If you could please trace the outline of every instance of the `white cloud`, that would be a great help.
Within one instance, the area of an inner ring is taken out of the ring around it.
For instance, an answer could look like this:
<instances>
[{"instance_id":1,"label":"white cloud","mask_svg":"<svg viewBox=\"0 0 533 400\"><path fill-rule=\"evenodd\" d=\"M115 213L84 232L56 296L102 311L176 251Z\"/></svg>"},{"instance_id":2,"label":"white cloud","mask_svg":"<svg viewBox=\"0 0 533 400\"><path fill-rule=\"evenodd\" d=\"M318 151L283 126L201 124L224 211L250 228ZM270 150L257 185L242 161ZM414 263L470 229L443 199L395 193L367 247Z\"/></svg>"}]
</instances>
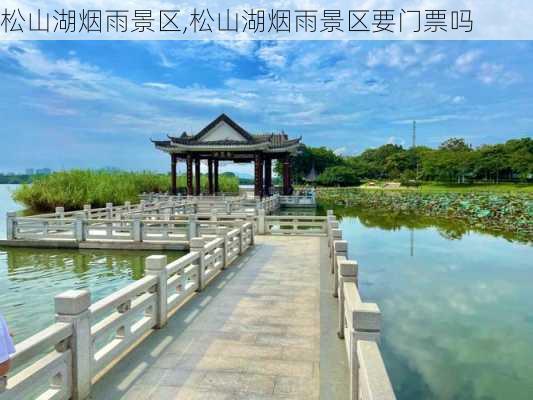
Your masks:
<instances>
[{"instance_id":1,"label":"white cloud","mask_svg":"<svg viewBox=\"0 0 533 400\"><path fill-rule=\"evenodd\" d=\"M346 146L343 146L338 148L333 151L335 155L341 156L347 153L347 149L348 150Z\"/></svg>"},{"instance_id":2,"label":"white cloud","mask_svg":"<svg viewBox=\"0 0 533 400\"><path fill-rule=\"evenodd\" d=\"M449 114L445 115L441 115L431 116L420 118L416 118L416 124L429 124L449 121L454 120L465 119L466 117L462 115L458 114ZM409 125L413 124L413 119L405 119L393 121L394 124Z\"/></svg>"},{"instance_id":3,"label":"white cloud","mask_svg":"<svg viewBox=\"0 0 533 400\"><path fill-rule=\"evenodd\" d=\"M378 66L382 66L404 70L416 67L421 71L432 65L437 64L446 59L445 54L437 49L433 49L429 50L427 46L418 44L399 44L396 43L369 51L367 57L366 64L370 69Z\"/></svg>"},{"instance_id":4,"label":"white cloud","mask_svg":"<svg viewBox=\"0 0 533 400\"><path fill-rule=\"evenodd\" d=\"M500 64L488 63L483 63L480 68L477 76L480 81L488 85L498 83L504 86L512 84L520 80L520 76L518 74L505 70L504 66Z\"/></svg>"},{"instance_id":5,"label":"white cloud","mask_svg":"<svg viewBox=\"0 0 533 400\"><path fill-rule=\"evenodd\" d=\"M455 61L454 68L456 72L462 73L466 73L472 70L475 66L475 62L481 57L482 53L480 50L470 50L460 55Z\"/></svg>"},{"instance_id":6,"label":"white cloud","mask_svg":"<svg viewBox=\"0 0 533 400\"><path fill-rule=\"evenodd\" d=\"M287 63L288 50L291 45L291 42L275 42L274 44L270 44L262 46L258 49L256 53L259 58L266 63L268 67L275 68L280 68L284 67Z\"/></svg>"},{"instance_id":7,"label":"white cloud","mask_svg":"<svg viewBox=\"0 0 533 400\"><path fill-rule=\"evenodd\" d=\"M464 96L454 96L451 100L452 103L455 104L460 104L464 103L466 99L465 98Z\"/></svg>"},{"instance_id":8,"label":"white cloud","mask_svg":"<svg viewBox=\"0 0 533 400\"><path fill-rule=\"evenodd\" d=\"M394 144L402 146L405 146L405 141L403 138L399 138L395 136L389 136L386 143L389 144Z\"/></svg>"}]
</instances>

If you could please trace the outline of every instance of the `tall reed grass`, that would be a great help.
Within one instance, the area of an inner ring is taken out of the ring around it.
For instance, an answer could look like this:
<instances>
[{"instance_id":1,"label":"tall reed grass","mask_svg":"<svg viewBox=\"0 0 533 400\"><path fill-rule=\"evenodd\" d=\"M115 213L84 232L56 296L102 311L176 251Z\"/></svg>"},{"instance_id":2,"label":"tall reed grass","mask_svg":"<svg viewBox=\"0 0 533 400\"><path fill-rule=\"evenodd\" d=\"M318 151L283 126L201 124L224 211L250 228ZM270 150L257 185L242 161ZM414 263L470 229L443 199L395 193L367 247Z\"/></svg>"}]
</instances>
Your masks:
<instances>
[{"instance_id":1,"label":"tall reed grass","mask_svg":"<svg viewBox=\"0 0 533 400\"><path fill-rule=\"evenodd\" d=\"M151 172L112 172L85 170L70 170L68 171L56 172L49 175L37 178L33 183L22 185L13 192L13 199L17 202L22 204L31 210L41 212L52 211L58 206L63 206L67 210L82 209L84 204L90 204L94 207L104 207L107 202L111 202L115 204L122 204L126 201L137 202L139 194L145 192L168 192L170 188L170 176ZM219 176L220 190L226 192L238 192L238 177ZM178 188L184 189L186 185L186 176L178 176ZM202 191L207 187L207 177L201 176Z\"/></svg>"}]
</instances>

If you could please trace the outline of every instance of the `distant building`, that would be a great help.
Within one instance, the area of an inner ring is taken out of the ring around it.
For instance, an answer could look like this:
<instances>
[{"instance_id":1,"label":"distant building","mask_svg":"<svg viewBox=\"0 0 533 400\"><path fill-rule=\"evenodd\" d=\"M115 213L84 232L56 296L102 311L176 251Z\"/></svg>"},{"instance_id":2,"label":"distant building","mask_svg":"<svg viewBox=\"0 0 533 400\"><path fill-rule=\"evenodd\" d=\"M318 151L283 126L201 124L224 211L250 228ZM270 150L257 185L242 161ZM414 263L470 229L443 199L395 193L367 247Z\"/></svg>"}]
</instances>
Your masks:
<instances>
[{"instance_id":1,"label":"distant building","mask_svg":"<svg viewBox=\"0 0 533 400\"><path fill-rule=\"evenodd\" d=\"M35 171L33 168L28 168L25 170L25 174L28 175L34 175Z\"/></svg>"},{"instance_id":2,"label":"distant building","mask_svg":"<svg viewBox=\"0 0 533 400\"><path fill-rule=\"evenodd\" d=\"M35 174L40 175L47 175L52 173L50 172L52 172L50 168L40 168L42 169L37 169L35 170Z\"/></svg>"},{"instance_id":3,"label":"distant building","mask_svg":"<svg viewBox=\"0 0 533 400\"><path fill-rule=\"evenodd\" d=\"M316 172L314 162L311 168L311 169L305 177L304 180L311 183L315 182L317 178L317 174Z\"/></svg>"}]
</instances>

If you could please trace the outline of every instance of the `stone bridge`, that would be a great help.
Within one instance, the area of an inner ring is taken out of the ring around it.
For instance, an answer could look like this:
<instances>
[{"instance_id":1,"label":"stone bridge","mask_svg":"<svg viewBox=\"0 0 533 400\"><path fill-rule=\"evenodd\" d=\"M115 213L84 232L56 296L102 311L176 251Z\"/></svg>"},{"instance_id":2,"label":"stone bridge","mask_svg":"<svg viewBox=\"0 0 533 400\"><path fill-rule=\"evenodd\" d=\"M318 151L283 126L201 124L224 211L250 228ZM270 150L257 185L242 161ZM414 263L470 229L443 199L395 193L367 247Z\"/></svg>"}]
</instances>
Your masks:
<instances>
[{"instance_id":1,"label":"stone bridge","mask_svg":"<svg viewBox=\"0 0 533 400\"><path fill-rule=\"evenodd\" d=\"M87 290L69 291L55 297L56 323L17 345L13 360L14 370L0 386L0 400L15 399L314 399L390 400L395 398L378 346L381 317L378 305L362 301L358 289L358 264L348 258L348 247L334 215L330 211L327 216L307 219L302 216L269 216L259 213L249 220L236 218L232 225L213 223L210 230L189 238L189 253L168 264L165 256L154 255L147 258L145 277L93 304Z\"/></svg>"}]
</instances>

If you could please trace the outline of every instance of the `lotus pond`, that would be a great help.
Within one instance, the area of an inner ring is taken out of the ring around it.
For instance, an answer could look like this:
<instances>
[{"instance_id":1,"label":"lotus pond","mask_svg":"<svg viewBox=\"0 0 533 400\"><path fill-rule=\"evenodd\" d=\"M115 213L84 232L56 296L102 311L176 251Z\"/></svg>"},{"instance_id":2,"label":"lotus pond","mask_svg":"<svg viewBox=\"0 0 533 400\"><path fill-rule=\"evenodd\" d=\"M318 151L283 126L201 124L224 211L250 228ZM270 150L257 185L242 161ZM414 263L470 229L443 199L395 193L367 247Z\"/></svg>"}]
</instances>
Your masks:
<instances>
[{"instance_id":1,"label":"lotus pond","mask_svg":"<svg viewBox=\"0 0 533 400\"><path fill-rule=\"evenodd\" d=\"M533 194L525 192L509 193L477 192L439 192L427 193L416 190L379 190L350 188L334 189L318 190L318 199L325 204L347 206L354 206L396 212L406 212L423 216L442 217L454 219L479 229L490 230L494 232L507 232L524 240L533 241Z\"/></svg>"}]
</instances>

